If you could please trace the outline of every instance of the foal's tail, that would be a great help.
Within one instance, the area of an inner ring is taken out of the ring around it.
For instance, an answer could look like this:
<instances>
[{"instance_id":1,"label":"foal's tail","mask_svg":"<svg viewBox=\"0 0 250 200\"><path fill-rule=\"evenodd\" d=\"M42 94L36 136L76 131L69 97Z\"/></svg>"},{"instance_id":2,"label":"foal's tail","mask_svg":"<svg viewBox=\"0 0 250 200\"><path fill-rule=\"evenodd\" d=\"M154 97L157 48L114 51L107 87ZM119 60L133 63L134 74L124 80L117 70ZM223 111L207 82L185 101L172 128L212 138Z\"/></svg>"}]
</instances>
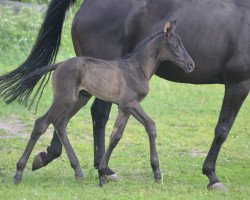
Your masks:
<instances>
[{"instance_id":1,"label":"foal's tail","mask_svg":"<svg viewBox=\"0 0 250 200\"><path fill-rule=\"evenodd\" d=\"M37 90L29 105L29 109L32 106L35 101L38 94L39 92L40 94L38 100L37 99L36 110L40 99L42 95L44 89L50 79L51 71L55 70L62 62L59 63L53 64L41 67L42 68L37 69L28 75L24 78L20 80L19 87L20 90L23 91L33 91L35 87L40 80L43 76L46 77L46 76L49 72L49 75L47 81L44 83L39 85Z\"/></svg>"},{"instance_id":2,"label":"foal's tail","mask_svg":"<svg viewBox=\"0 0 250 200\"><path fill-rule=\"evenodd\" d=\"M29 75L37 69L42 69L42 67L54 62L59 48L61 38L61 34L66 12L70 7L70 6L74 4L76 0L51 0L47 9L44 21L41 27L35 44L34 45L30 54L24 63L14 70L0 77L0 96L4 99L6 103L10 103L17 99L19 103L27 105L30 96L34 88L35 87L29 87L25 88L22 84L23 80L29 80ZM36 91L34 98L40 93L41 93L42 89L48 80L48 76L44 76L43 79L41 74L35 73L37 78L30 79L35 86L42 77L42 79ZM33 101L30 102L33 103Z\"/></svg>"},{"instance_id":3,"label":"foal's tail","mask_svg":"<svg viewBox=\"0 0 250 200\"><path fill-rule=\"evenodd\" d=\"M52 71L56 69L58 65L62 64L60 63L55 63L57 64L53 64L45 66L44 66L41 68L34 71L28 75L20 81L20 88L24 89L25 90L33 90L34 88L41 78L43 76Z\"/></svg>"}]
</instances>

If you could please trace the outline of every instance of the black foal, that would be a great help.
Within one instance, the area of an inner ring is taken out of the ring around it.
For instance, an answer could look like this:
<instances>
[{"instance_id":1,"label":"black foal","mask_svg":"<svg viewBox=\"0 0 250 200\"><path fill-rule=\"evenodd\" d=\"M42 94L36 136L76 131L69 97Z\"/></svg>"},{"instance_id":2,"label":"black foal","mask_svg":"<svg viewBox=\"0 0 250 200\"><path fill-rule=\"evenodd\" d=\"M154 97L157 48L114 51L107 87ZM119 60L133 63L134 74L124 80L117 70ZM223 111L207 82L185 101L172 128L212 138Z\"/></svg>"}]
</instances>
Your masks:
<instances>
[{"instance_id":1,"label":"black foal","mask_svg":"<svg viewBox=\"0 0 250 200\"><path fill-rule=\"evenodd\" d=\"M155 142L156 134L156 129L154 121L146 114L140 105L140 103L149 91L149 81L156 70L159 64L165 60L169 60L187 72L193 71L195 64L183 46L180 38L174 31L176 26L176 22L167 22L164 27L163 31L158 32L147 38L130 54L125 57L109 61L96 59L88 57L76 57L63 62L45 67L30 74L23 82L23 86L33 88L41 76L55 69L52 80L53 94L53 102L50 108L45 115L36 120L31 136L26 149L17 164L17 171L14 179L16 183L21 181L24 168L35 144L39 138L46 130L52 122L58 135L64 146L77 180L82 180L83 175L77 158L67 136L66 131L67 125L70 119L88 102L92 95L109 102L116 103L119 107L118 115L116 119L113 131L110 138L110 144L99 166L99 175L100 185L106 184L105 173L108 168L108 162L113 150L122 136L126 124L130 115L134 116L145 128L148 134L150 143L150 154L151 164L156 182L160 182L161 176L157 155Z\"/></svg>"}]
</instances>

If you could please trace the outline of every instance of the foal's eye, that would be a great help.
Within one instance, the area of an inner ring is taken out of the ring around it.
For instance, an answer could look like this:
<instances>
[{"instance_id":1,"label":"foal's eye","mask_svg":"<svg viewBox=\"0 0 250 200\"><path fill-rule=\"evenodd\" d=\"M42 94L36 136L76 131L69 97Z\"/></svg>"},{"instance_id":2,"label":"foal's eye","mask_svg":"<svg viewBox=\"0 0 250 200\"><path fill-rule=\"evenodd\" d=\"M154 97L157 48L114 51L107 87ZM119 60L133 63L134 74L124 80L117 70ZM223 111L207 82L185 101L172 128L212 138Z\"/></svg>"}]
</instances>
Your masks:
<instances>
[{"instance_id":1,"label":"foal's eye","mask_svg":"<svg viewBox=\"0 0 250 200\"><path fill-rule=\"evenodd\" d=\"M174 50L176 50L177 52L178 48L177 45L176 47L175 45Z\"/></svg>"}]
</instances>

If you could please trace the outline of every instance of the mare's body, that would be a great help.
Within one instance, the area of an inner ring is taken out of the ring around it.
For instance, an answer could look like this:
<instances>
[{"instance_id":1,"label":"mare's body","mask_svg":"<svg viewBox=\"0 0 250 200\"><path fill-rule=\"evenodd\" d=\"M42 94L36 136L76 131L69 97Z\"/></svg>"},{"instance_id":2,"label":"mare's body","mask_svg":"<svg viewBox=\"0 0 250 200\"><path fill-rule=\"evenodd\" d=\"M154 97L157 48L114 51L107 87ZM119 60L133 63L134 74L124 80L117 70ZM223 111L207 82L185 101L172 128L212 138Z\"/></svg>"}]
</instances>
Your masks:
<instances>
[{"instance_id":1,"label":"mare's body","mask_svg":"<svg viewBox=\"0 0 250 200\"><path fill-rule=\"evenodd\" d=\"M72 27L72 36L75 49L77 55L82 55L105 59L110 59L119 57L132 50L139 41L151 34L156 27L160 27L166 19L171 16L178 20L179 26L176 31L181 37L185 46L190 53L196 64L196 68L192 74L185 74L170 62L165 62L161 64L156 72L157 75L167 80L184 83L201 84L225 84L225 93L220 115L215 131L215 137L203 167L203 173L207 175L210 181L208 186L212 186L220 182L215 172L215 165L221 146L226 139L241 106L249 92L250 84L250 2L247 0L190 0L192 1L180 0L176 1L172 0L129 0L125 1L119 0L85 0L75 17ZM110 112L111 104L96 99L91 109L93 118L94 138L95 166L98 166L104 152L104 132L106 123ZM51 145L46 152L43 152L37 156L34 163L38 163L36 169L46 165L61 154L61 143L55 133ZM66 11L67 5L60 5L61 10L48 12L47 16L58 16L53 20L47 20L43 28L49 39L42 39L40 38L41 44L49 44L50 38L55 37L53 27L57 28L59 19L61 19L61 13ZM49 48L45 49L38 42L32 56L28 60L28 64L35 69L41 66L38 62L34 62L37 51L49 53ZM39 61L43 63L49 62L46 55L41 54ZM33 69L28 69L22 76L26 76ZM52 11L54 6L52 3L50 7ZM58 3L63 1L53 0ZM19 77L14 81L20 81ZM4 78L3 83L8 82Z\"/></svg>"}]
</instances>

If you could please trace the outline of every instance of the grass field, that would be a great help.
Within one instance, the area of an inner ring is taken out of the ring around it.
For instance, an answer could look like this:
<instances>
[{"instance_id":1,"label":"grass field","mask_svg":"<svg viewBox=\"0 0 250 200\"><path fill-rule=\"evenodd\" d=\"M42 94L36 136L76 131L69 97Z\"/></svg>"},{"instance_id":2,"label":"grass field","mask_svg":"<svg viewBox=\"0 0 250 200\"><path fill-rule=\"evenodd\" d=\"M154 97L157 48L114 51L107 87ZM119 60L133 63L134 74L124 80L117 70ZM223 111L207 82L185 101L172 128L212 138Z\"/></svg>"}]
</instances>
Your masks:
<instances>
[{"instance_id":1,"label":"grass field","mask_svg":"<svg viewBox=\"0 0 250 200\"><path fill-rule=\"evenodd\" d=\"M50 141L53 129L51 127L38 143L33 152L25 170L22 183L16 187L11 180L15 172L15 166L25 147L35 119L43 113L49 107L51 100L51 91L50 86L47 87L40 104L37 115L16 103L7 106L1 99L0 104L0 200L25 199L114 199L250 199L250 152L249 147L250 135L250 97L246 100L227 140L223 147L217 163L218 176L229 189L228 193L206 191L208 180L201 172L202 165L212 141L224 90L222 85L213 85L197 86L173 83L154 77L150 84L151 90L149 95L142 104L145 109L156 122L158 131L157 144L161 168L163 175L163 183L159 185L154 183L149 160L149 147L147 135L142 126L138 122L131 118L125 131L124 136L112 156L109 166L123 178L119 183L111 182L103 188L99 188L97 172L93 167L93 150L92 127L90 111L90 103L76 115L71 122L68 129L70 139L81 164L85 178L83 185L78 185L74 179L74 174L64 150L61 157L45 168L35 172L31 172L31 163L35 154L41 150L45 150ZM42 18L42 14L25 9L17 15L5 7L0 7L0 75L13 69L24 61L30 51ZM74 56L71 42L70 29L72 17L74 13L70 11L66 20L61 48L58 57L58 61ZM117 106L113 106L112 112L107 127L106 142L108 138L113 125L117 110Z\"/></svg>"}]
</instances>

